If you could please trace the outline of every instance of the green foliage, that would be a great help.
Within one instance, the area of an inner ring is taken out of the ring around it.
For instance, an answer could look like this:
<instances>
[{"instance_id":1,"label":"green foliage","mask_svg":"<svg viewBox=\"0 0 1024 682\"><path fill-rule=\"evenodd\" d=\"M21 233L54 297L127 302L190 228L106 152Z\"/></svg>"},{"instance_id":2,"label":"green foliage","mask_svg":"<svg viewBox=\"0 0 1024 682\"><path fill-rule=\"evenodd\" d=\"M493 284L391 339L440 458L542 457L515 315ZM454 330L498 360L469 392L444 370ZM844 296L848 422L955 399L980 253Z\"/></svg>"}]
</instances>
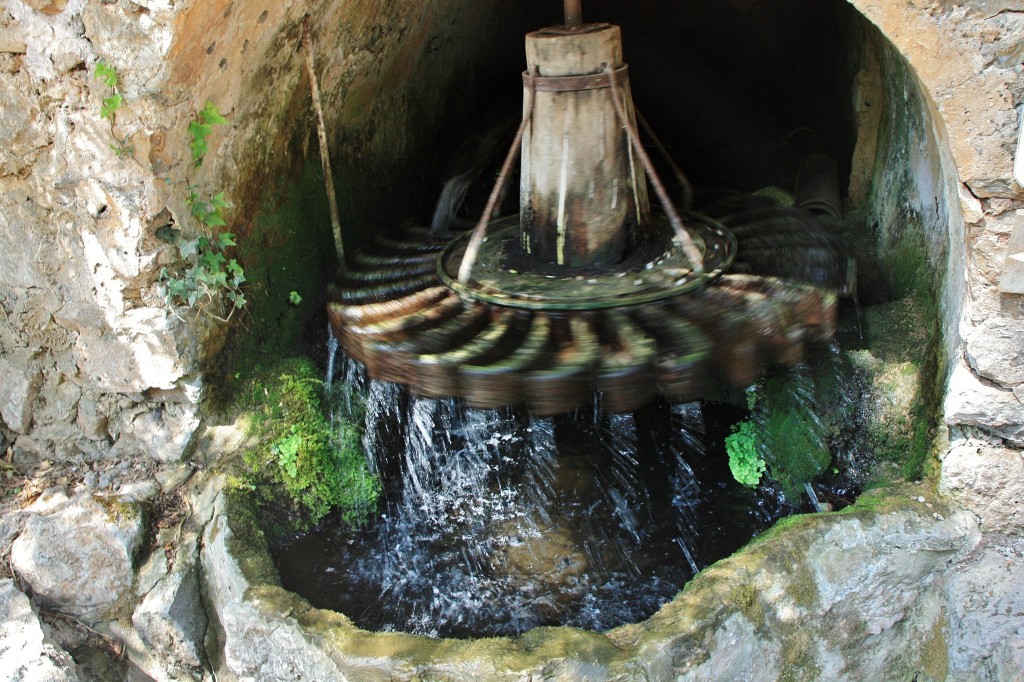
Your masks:
<instances>
[{"instance_id":1,"label":"green foliage","mask_svg":"<svg viewBox=\"0 0 1024 682\"><path fill-rule=\"evenodd\" d=\"M765 472L781 486L785 495L791 499L802 497L804 483L811 482L827 469L832 460L830 442L853 419L846 406L854 403L842 399L836 367L827 362L821 362L813 374L806 365L768 377L746 394L750 418L737 424L725 443L733 476L743 485L756 486Z\"/></svg>"},{"instance_id":2,"label":"green foliage","mask_svg":"<svg viewBox=\"0 0 1024 682\"><path fill-rule=\"evenodd\" d=\"M123 97L119 94L115 94L102 100L101 113L101 118L113 120L117 111L119 110L123 102Z\"/></svg>"},{"instance_id":3,"label":"green foliage","mask_svg":"<svg viewBox=\"0 0 1024 682\"><path fill-rule=\"evenodd\" d=\"M123 105L123 97L118 88L119 79L115 68L102 60L98 60L94 70L94 78L101 81L104 85L110 89L110 95L102 99L100 114L101 119L109 120L111 136L115 139L115 143L108 145L120 159L132 155L134 151L133 146L127 144L127 135L122 139L118 138L114 130L117 113Z\"/></svg>"},{"instance_id":4,"label":"green foliage","mask_svg":"<svg viewBox=\"0 0 1024 682\"><path fill-rule=\"evenodd\" d=\"M243 269L238 260L227 255L228 248L237 246L232 232L215 232L227 224L223 211L231 206L221 191L206 196L195 186L189 186L185 199L192 217L199 223L202 236L183 240L178 232L169 233L169 241L177 246L182 263L175 269L163 268L160 276L168 306L176 316L175 307L184 305L198 314L204 313L224 322L229 321L236 311L246 306L247 300L240 288L246 280ZM205 139L210 133L211 126L229 123L210 101L188 128L193 138L190 144L195 165L201 165L203 157L208 150ZM215 315L213 304L221 297L231 305L226 316Z\"/></svg>"},{"instance_id":5,"label":"green foliage","mask_svg":"<svg viewBox=\"0 0 1024 682\"><path fill-rule=\"evenodd\" d=\"M302 303L302 297L294 290L289 293L289 301L291 305L296 306Z\"/></svg>"},{"instance_id":6,"label":"green foliage","mask_svg":"<svg viewBox=\"0 0 1024 682\"><path fill-rule=\"evenodd\" d=\"M227 125L229 122L211 101L207 101L205 107L197 113L196 118L188 125L188 132L192 138L189 143L194 164L197 168L201 166L205 155L208 151L207 137L212 133L213 125Z\"/></svg>"},{"instance_id":7,"label":"green foliage","mask_svg":"<svg viewBox=\"0 0 1024 682\"><path fill-rule=\"evenodd\" d=\"M245 281L244 270L234 258L228 258L225 254L226 249L235 245L234 234L225 232L211 238L203 236L187 240L175 236L174 240L183 264L174 270L163 268L160 277L164 286L166 303L176 316L175 307L183 305L199 314L205 313L221 321L228 321L237 310L243 308L247 302L240 288ZM231 306L226 318L216 315L210 307L222 294Z\"/></svg>"},{"instance_id":8,"label":"green foliage","mask_svg":"<svg viewBox=\"0 0 1024 682\"><path fill-rule=\"evenodd\" d=\"M98 60L94 70L94 77L104 83L109 89L116 90L118 85L118 78L116 69L102 60Z\"/></svg>"},{"instance_id":9,"label":"green foliage","mask_svg":"<svg viewBox=\"0 0 1024 682\"><path fill-rule=\"evenodd\" d=\"M815 400L814 386L811 381L797 374L770 378L764 382L763 399L759 413L766 462L770 473L781 485L786 496L792 499L802 497L804 483L811 482L831 464L831 452L827 441L825 429L818 412L826 403Z\"/></svg>"},{"instance_id":10,"label":"green foliage","mask_svg":"<svg viewBox=\"0 0 1024 682\"><path fill-rule=\"evenodd\" d=\"M729 467L735 479L743 485L750 487L756 487L759 483L762 476L766 470L766 464L758 452L755 425L749 421L742 421L734 427L734 432L725 438L725 445L729 460Z\"/></svg>"},{"instance_id":11,"label":"green foliage","mask_svg":"<svg viewBox=\"0 0 1024 682\"><path fill-rule=\"evenodd\" d=\"M302 438L297 426L292 426L290 434L279 439L272 444L271 449L272 453L277 455L279 465L286 475L293 479L297 478L298 474L298 463L297 458L302 442Z\"/></svg>"},{"instance_id":12,"label":"green foliage","mask_svg":"<svg viewBox=\"0 0 1024 682\"><path fill-rule=\"evenodd\" d=\"M259 369L247 383L242 393L250 419L251 432L257 444L244 454L250 482L258 491L265 505L278 505L284 500L309 524L315 524L332 511L339 511L345 521L353 525L363 522L376 507L381 484L368 470L361 442L362 434L356 425L358 414L331 424L325 416L323 406L323 383L314 364L305 358L281 361L268 369Z\"/></svg>"}]
</instances>

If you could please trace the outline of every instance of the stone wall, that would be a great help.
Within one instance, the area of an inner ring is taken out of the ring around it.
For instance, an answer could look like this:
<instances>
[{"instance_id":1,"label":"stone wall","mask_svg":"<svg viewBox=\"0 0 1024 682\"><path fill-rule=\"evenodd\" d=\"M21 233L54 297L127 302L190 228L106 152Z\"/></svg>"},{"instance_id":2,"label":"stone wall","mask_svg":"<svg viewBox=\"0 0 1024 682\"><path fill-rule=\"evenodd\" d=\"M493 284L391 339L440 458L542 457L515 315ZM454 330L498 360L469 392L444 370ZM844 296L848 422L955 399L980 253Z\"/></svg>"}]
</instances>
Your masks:
<instances>
[{"instance_id":1,"label":"stone wall","mask_svg":"<svg viewBox=\"0 0 1024 682\"><path fill-rule=\"evenodd\" d=\"M200 423L204 362L217 352L224 328L205 317L183 321L168 312L157 283L160 269L174 260L176 251L156 234L166 226L193 232L183 191L191 184L225 191L234 203L229 227L240 234L299 160L315 159L298 29L304 12L310 14L348 239L384 226L436 193L441 128L465 129L477 118L489 70L480 57L511 17L510 2L269 0L7 0L0 9L0 445L23 470L46 461L67 465L70 485L110 489L140 469L171 490ZM998 547L976 546L975 519L987 536L1019 536L1024 465L1024 296L1014 283L1014 249L1024 249L1024 190L1011 179L1013 155L1024 91L1024 14L1016 0L850 0L879 33L866 33L859 92L882 98L873 110L858 101L860 132L850 195L869 200L881 245L898 245L905 220L915 221L940 282L938 310L948 362L945 418L954 440L944 458L942 487L961 498L974 514L961 515L910 491L910 512L826 516L800 525L821 571L802 582L782 552L756 547L710 572L653 623L621 628L615 641L592 646L595 677L675 673L705 680L748 665L738 656L714 657L718 645L809 672L877 669L930 667L920 642L951 653L927 675L974 674L977 660L994 676L1020 665L1020 636L999 652L991 648L1020 630L1013 619L997 619L996 636L982 638L978 617L1016 605L1019 588L993 594L992 574L1009 566ZM207 533L202 567L222 629L233 626L225 615L252 616L231 564L213 565L227 517L213 514L191 518L173 560L157 550L135 578L140 605L116 594L97 619L134 613L138 654L163 650L197 675L204 625L163 613L179 600L198 612L199 532ZM579 647L600 635L562 632L540 648L528 637L502 646L527 648L536 670L580 679ZM25 512L26 542L81 510L110 511L89 490L67 500L44 496ZM192 168L186 125L209 99L233 121L210 137L211 151L201 169ZM98 115L105 89L92 75L99 58L116 67L125 99L113 129ZM727 604L714 589L696 618L689 604L710 584L729 588L729 609L708 610L707 603ZM343 617L302 608L287 613L342 624L331 631L349 637ZM67 658L44 640L41 629L31 645L58 668ZM822 635L788 636L792 622L832 623ZM867 657L882 634L893 654L864 661L849 657L852 644ZM33 624L35 617L11 585L3 585L9 606ZM979 559L983 571L945 570L946 561ZM258 642L277 629L254 625L237 633ZM94 460L117 460L99 475L74 468ZM17 524L0 517L0 546L11 543ZM887 525L893 519L914 531L915 545ZM121 159L110 146L123 140L135 151ZM25 577L36 552L15 556ZM148 500L159 492L153 483L133 489ZM197 449L214 454L230 448L213 441ZM620 653L644 646L644 663ZM857 567L840 575L827 572L844 562ZM270 587L267 594L285 601L298 599ZM57 529L77 550L79 539ZM850 536L823 535L850 527ZM967 604L988 590L989 600Z\"/></svg>"},{"instance_id":2,"label":"stone wall","mask_svg":"<svg viewBox=\"0 0 1024 682\"><path fill-rule=\"evenodd\" d=\"M168 225L194 236L198 229L185 202L186 187L225 191L235 208L228 215L229 229L241 234L266 197L288 177L298 155L310 153L309 89L300 52L300 19L309 11L330 131L333 131L344 215L369 232L397 218L412 178L431 156L428 142L443 116L460 123L458 99L446 101L452 82L473 88L477 44L456 39L476 26L485 32L492 3L11 0L0 10L0 447L11 448L18 464L134 458L154 465L181 460L199 423L203 361L216 352L222 334L210 318L169 314L158 285L159 271L176 259L176 249L157 236ZM215 129L203 168L192 168L186 126L210 100L232 121L230 127ZM124 101L112 128L99 116L102 98L111 94L92 74L98 59L116 68ZM134 150L121 159L112 147L123 143ZM389 193L403 200L382 202Z\"/></svg>"},{"instance_id":3,"label":"stone wall","mask_svg":"<svg viewBox=\"0 0 1024 682\"><path fill-rule=\"evenodd\" d=\"M1024 295L1000 286L1005 271L1016 266L1008 250L1012 233L1024 233L1024 189L1012 180L1012 167L1024 90L1020 75L1024 66L1024 13L1010 0L978 0L974 2L887 2L883 0L856 0L852 3L888 38L913 70L912 77L920 84L931 134L905 136L903 150L885 150L878 156L905 154L915 179L910 192L898 199L915 205L914 211L936 235L936 228L948 235L948 245L940 260L946 271L940 302L949 350L949 379L944 409L946 423L954 429L954 439L974 428L1018 447L1024 445L1024 392L1018 371L1024 351ZM889 106L895 109L913 100L913 93L896 93Z\"/></svg>"}]
</instances>

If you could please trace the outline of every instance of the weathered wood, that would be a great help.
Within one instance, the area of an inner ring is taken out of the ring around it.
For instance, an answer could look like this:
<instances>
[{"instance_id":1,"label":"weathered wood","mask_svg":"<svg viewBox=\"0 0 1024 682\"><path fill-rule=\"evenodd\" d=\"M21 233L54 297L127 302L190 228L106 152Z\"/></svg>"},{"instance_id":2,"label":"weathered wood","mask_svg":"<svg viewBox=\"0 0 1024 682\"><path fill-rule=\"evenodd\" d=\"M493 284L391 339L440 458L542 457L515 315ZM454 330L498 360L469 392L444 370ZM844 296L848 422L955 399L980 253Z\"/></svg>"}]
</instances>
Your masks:
<instances>
[{"instance_id":1,"label":"weathered wood","mask_svg":"<svg viewBox=\"0 0 1024 682\"><path fill-rule=\"evenodd\" d=\"M643 168L636 163L628 140L618 120L608 87L566 91L536 90L530 124L523 134L521 186L521 232L524 249L536 259L573 268L602 268L622 260L630 230L649 221L650 211ZM526 35L527 69L541 78L601 74L609 64L617 69L623 65L620 28L609 25L591 25L570 29L554 27ZM618 85L624 107L632 120L633 111L628 82Z\"/></svg>"},{"instance_id":2,"label":"weathered wood","mask_svg":"<svg viewBox=\"0 0 1024 682\"><path fill-rule=\"evenodd\" d=\"M340 272L345 272L346 264L341 227L328 147L328 142L317 75L315 71L313 45L309 25L308 15L303 17L301 39L304 50L306 71L310 82L311 94L314 110L316 115L318 139L321 155L321 160L329 206L337 259Z\"/></svg>"},{"instance_id":3,"label":"weathered wood","mask_svg":"<svg viewBox=\"0 0 1024 682\"><path fill-rule=\"evenodd\" d=\"M564 0L565 25L569 27L579 27L582 23L582 17L581 0Z\"/></svg>"}]
</instances>

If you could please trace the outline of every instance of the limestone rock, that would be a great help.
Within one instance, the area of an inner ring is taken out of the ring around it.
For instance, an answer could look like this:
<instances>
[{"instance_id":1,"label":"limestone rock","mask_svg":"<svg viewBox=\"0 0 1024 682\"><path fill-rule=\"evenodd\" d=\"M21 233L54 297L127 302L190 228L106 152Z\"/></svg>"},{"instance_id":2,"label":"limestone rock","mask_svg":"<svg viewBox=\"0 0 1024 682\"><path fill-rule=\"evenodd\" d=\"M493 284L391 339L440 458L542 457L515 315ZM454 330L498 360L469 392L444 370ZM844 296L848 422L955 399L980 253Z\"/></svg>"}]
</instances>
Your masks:
<instances>
[{"instance_id":1,"label":"limestone rock","mask_svg":"<svg viewBox=\"0 0 1024 682\"><path fill-rule=\"evenodd\" d=\"M200 595L197 537L183 539L173 565L142 600L132 616L132 622L147 651L158 660L165 662L167 676L201 677L203 642L207 625L207 619ZM165 560L161 555L157 560Z\"/></svg>"},{"instance_id":2,"label":"limestone rock","mask_svg":"<svg viewBox=\"0 0 1024 682\"><path fill-rule=\"evenodd\" d=\"M0 669L6 679L36 682L69 682L79 680L75 663L67 652L49 640L44 631L41 621L33 609L28 598L18 590L12 579L0 579Z\"/></svg>"},{"instance_id":3,"label":"limestone rock","mask_svg":"<svg viewBox=\"0 0 1024 682\"><path fill-rule=\"evenodd\" d=\"M739 614L733 614L712 635L713 654L707 660L675 677L680 682L720 680L738 680L770 682L777 679L781 664L781 648L777 641L766 640L757 636L752 623Z\"/></svg>"},{"instance_id":4,"label":"limestone rock","mask_svg":"<svg viewBox=\"0 0 1024 682\"><path fill-rule=\"evenodd\" d=\"M949 615L949 650L950 674L952 679L989 679L1002 680L1017 679L1023 667L1015 667L1023 660L1024 640L1020 630L1024 625L1024 565L1019 548L988 547L979 559L971 565L959 567L949 573L946 586L946 605ZM1014 671L1009 677L1001 676L1000 671Z\"/></svg>"},{"instance_id":5,"label":"limestone rock","mask_svg":"<svg viewBox=\"0 0 1024 682\"><path fill-rule=\"evenodd\" d=\"M30 369L30 354L26 351L0 355L0 382L4 387L0 394L0 416L11 430L23 434L28 431L31 423L33 402L39 389L39 376Z\"/></svg>"},{"instance_id":6,"label":"limestone rock","mask_svg":"<svg viewBox=\"0 0 1024 682\"><path fill-rule=\"evenodd\" d=\"M125 423L119 423L115 432L119 438L111 452L112 456L128 458L141 454L161 463L176 463L181 461L187 451L200 424L197 406L188 404L166 404L155 406L146 405L132 417L130 412Z\"/></svg>"},{"instance_id":7,"label":"limestone rock","mask_svg":"<svg viewBox=\"0 0 1024 682\"><path fill-rule=\"evenodd\" d=\"M1001 318L990 318L982 323L972 334L968 340L966 352L968 361L978 374L999 384L1010 387L1024 383L1024 320L1016 320Z\"/></svg>"},{"instance_id":8,"label":"limestone rock","mask_svg":"<svg viewBox=\"0 0 1024 682\"><path fill-rule=\"evenodd\" d=\"M114 329L107 327L104 322L93 320L93 327L79 327L79 335L75 343L75 355L79 370L94 380L101 390L116 393L134 393L153 388L169 389L188 372L191 358L182 354L177 337L179 326L163 309L147 308L129 311L121 320L119 328ZM75 319L71 313L62 310L66 319Z\"/></svg>"},{"instance_id":9,"label":"limestone rock","mask_svg":"<svg viewBox=\"0 0 1024 682\"><path fill-rule=\"evenodd\" d=\"M319 649L292 617L268 617L262 613L259 605L245 596L250 584L229 548L232 532L223 511L223 493L218 499L218 511L204 532L202 560L205 593L209 604L216 612L222 636L223 671L239 680L302 679L316 680L345 679L345 675L327 653ZM273 646L265 645L273 640Z\"/></svg>"},{"instance_id":10,"label":"limestone rock","mask_svg":"<svg viewBox=\"0 0 1024 682\"><path fill-rule=\"evenodd\" d=\"M45 79L53 78L84 62L89 50L88 43L81 34L79 15L84 4L81 0L48 0L27 5L20 2L8 3L7 8L23 28L27 47L25 65L34 78ZM67 3L73 6L66 8Z\"/></svg>"},{"instance_id":11,"label":"limestone rock","mask_svg":"<svg viewBox=\"0 0 1024 682\"><path fill-rule=\"evenodd\" d=\"M940 486L943 491L956 495L964 505L979 517L983 531L1016 535L1024 533L1024 454L1019 450L994 446L974 441L955 443L943 459Z\"/></svg>"},{"instance_id":12,"label":"limestone rock","mask_svg":"<svg viewBox=\"0 0 1024 682\"><path fill-rule=\"evenodd\" d=\"M142 508L137 503L85 495L69 499L61 492L47 497L45 506L29 509L35 513L27 519L24 530L11 547L11 561L18 574L29 586L40 602L89 623L94 623L115 615L122 599L129 595L134 576L133 561L144 535Z\"/></svg>"},{"instance_id":13,"label":"limestone rock","mask_svg":"<svg viewBox=\"0 0 1024 682\"><path fill-rule=\"evenodd\" d=\"M977 426L998 436L1017 446L1024 446L1024 406L1012 391L983 383L967 366L958 363L950 379L944 406L945 420L948 425L968 425Z\"/></svg>"}]
</instances>

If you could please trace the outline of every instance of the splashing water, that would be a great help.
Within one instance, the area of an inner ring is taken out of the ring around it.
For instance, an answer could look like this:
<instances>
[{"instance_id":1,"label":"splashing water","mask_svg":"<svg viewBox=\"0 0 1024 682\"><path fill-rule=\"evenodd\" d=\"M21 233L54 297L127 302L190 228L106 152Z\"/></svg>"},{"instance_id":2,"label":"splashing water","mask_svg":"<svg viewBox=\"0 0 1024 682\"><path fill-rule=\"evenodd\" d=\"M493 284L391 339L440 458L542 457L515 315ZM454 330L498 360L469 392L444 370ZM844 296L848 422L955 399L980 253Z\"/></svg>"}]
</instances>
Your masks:
<instances>
[{"instance_id":1,"label":"splashing water","mask_svg":"<svg viewBox=\"0 0 1024 682\"><path fill-rule=\"evenodd\" d=\"M703 418L699 406L651 407L633 414L603 416L589 411L566 417L539 419L514 410L474 410L452 401L409 397L396 385L366 379L361 366L342 357L339 369L329 364L347 390L335 392L334 413L352 416L354 393L365 403L364 443L372 469L386 483L381 515L362 530L333 523L274 549L284 586L309 598L315 606L340 610L364 628L456 637L513 635L541 625L566 625L601 630L649 617L704 565L736 549L779 515L772 503L732 482L720 453L706 454ZM701 528L717 530L713 537L697 531Z\"/></svg>"}]
</instances>

